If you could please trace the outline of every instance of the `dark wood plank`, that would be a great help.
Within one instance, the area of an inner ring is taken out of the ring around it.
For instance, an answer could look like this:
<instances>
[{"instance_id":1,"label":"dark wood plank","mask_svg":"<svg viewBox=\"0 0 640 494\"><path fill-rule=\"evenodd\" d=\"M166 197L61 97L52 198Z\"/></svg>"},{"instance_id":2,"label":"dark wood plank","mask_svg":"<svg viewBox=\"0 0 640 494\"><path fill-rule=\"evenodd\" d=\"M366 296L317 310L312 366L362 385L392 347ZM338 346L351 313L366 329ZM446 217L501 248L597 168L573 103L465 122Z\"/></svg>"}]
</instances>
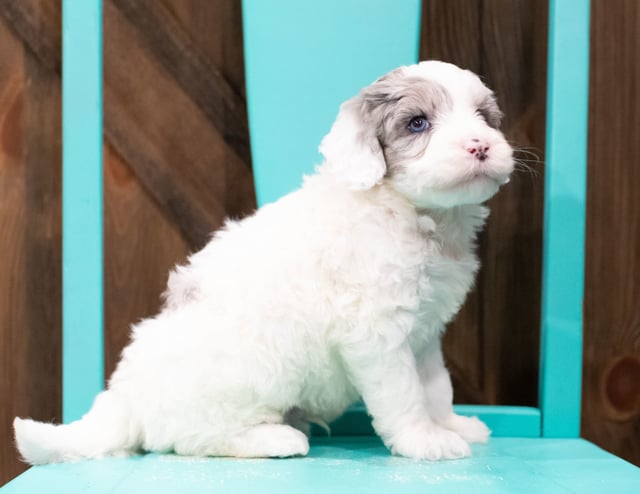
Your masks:
<instances>
[{"instance_id":1,"label":"dark wood plank","mask_svg":"<svg viewBox=\"0 0 640 494\"><path fill-rule=\"evenodd\" d=\"M492 218L488 225L483 261L485 265L482 288L484 295L483 322L485 333L485 371L494 363L490 381L496 390L495 401L502 404L537 405L539 354L544 176L542 163L524 162L535 171L520 170L515 173L510 184L490 203ZM487 82L496 92L505 115L503 129L509 140L518 148L532 148L542 162L544 157L546 105L547 27L548 14L546 2L499 0L484 1L483 8L484 69ZM515 152L519 160L532 159L526 152Z\"/></svg>"},{"instance_id":2,"label":"dark wood plank","mask_svg":"<svg viewBox=\"0 0 640 494\"><path fill-rule=\"evenodd\" d=\"M215 65L209 64L190 41L175 19L161 2L142 0L111 0L139 32L139 39L154 56L157 61L173 76L182 89L207 116L230 146L245 164L250 165L250 152L244 99L240 95L226 80ZM204 26L208 30L214 29L214 25ZM205 2L200 5L206 8Z\"/></svg>"},{"instance_id":3,"label":"dark wood plank","mask_svg":"<svg viewBox=\"0 0 640 494\"><path fill-rule=\"evenodd\" d=\"M9 30L4 20L0 19L0 105L0 232L0 308L0 395L0 486L25 469L20 463L12 443L12 420L16 415L30 412L28 387L27 340L25 333L27 314L24 275L24 256L25 194L23 137L24 91L24 63L20 43Z\"/></svg>"},{"instance_id":4,"label":"dark wood plank","mask_svg":"<svg viewBox=\"0 0 640 494\"><path fill-rule=\"evenodd\" d=\"M467 0L422 0L421 36L420 43L420 60L432 59L450 62L478 73L482 73L482 29L481 22L483 1L471 2Z\"/></svg>"},{"instance_id":5,"label":"dark wood plank","mask_svg":"<svg viewBox=\"0 0 640 494\"><path fill-rule=\"evenodd\" d=\"M42 65L29 50L23 50L21 43L8 29L4 18L0 22L0 174L0 287L0 361L0 395L2 399L0 410L0 485L25 469L13 445L12 421L15 416L29 416L42 420L59 420L61 415L61 341L61 288L60 197L61 193L60 102L60 83L56 74ZM48 4L38 15L47 14Z\"/></svg>"},{"instance_id":6,"label":"dark wood plank","mask_svg":"<svg viewBox=\"0 0 640 494\"><path fill-rule=\"evenodd\" d=\"M0 14L5 20L8 26L22 39L26 46L36 54L42 64L57 73L61 73L61 35L56 26L60 26L61 12L60 0L47 2L38 0L0 0Z\"/></svg>"},{"instance_id":7,"label":"dark wood plank","mask_svg":"<svg viewBox=\"0 0 640 494\"><path fill-rule=\"evenodd\" d=\"M219 136L208 124L204 116L162 67L151 58L139 39L139 34L117 8L107 1L104 7L105 121L112 123L105 128L105 134L118 152L133 169L176 224L180 226L193 248L202 247L210 232L220 225L224 218L224 167L220 165L223 156L220 150L224 148Z\"/></svg>"},{"instance_id":8,"label":"dark wood plank","mask_svg":"<svg viewBox=\"0 0 640 494\"><path fill-rule=\"evenodd\" d=\"M25 55L26 79L24 123L25 183L26 218L25 231L25 280L28 311L27 324L30 329L28 355L30 366L30 401L34 414L45 420L60 420L62 407L60 383L62 378L62 226L62 196L61 87L59 78L39 62L32 53L27 51Z\"/></svg>"},{"instance_id":9,"label":"dark wood plank","mask_svg":"<svg viewBox=\"0 0 640 494\"><path fill-rule=\"evenodd\" d=\"M110 145L106 145L104 154L105 250L105 375L110 376L119 359L121 350L129 341L129 330L131 325L142 318L156 314L161 303L160 295L165 289L169 271L177 262L183 262L189 251L189 247L177 226L168 221L155 201L145 191L134 173Z\"/></svg>"},{"instance_id":10,"label":"dark wood plank","mask_svg":"<svg viewBox=\"0 0 640 494\"><path fill-rule=\"evenodd\" d=\"M480 251L483 265L477 283L477 290L470 298L456 321L445 336L445 349L456 388L456 401L509 404L536 405L537 399L538 341L539 329L542 207L543 180L541 167L533 163L538 173L515 173L509 186L490 202L492 213L485 233L480 240ZM449 61L479 73L496 92L505 116L503 128L509 140L519 147L533 147L541 160L544 147L544 135L547 14L545 6L539 2L499 0L485 0L477 2L434 0L423 0L421 58ZM517 153L520 158L529 159L527 153Z\"/></svg>"},{"instance_id":11,"label":"dark wood plank","mask_svg":"<svg viewBox=\"0 0 640 494\"><path fill-rule=\"evenodd\" d=\"M191 43L210 65L217 67L221 75L245 101L245 82L241 2L237 1L230 2L226 0L162 0L162 2L189 36ZM242 217L255 208L255 192L250 169L233 165L233 151L227 148L223 161L225 168L225 209L230 217ZM236 117L228 108L222 108L223 120Z\"/></svg>"},{"instance_id":12,"label":"dark wood plank","mask_svg":"<svg viewBox=\"0 0 640 494\"><path fill-rule=\"evenodd\" d=\"M640 127L640 65L640 39L637 34L640 23L640 4L633 0L614 2L593 0L592 4L589 145L584 323L583 435L588 439L640 466L640 304L640 256L638 248L640 244L640 173L637 162L637 132Z\"/></svg>"}]
</instances>

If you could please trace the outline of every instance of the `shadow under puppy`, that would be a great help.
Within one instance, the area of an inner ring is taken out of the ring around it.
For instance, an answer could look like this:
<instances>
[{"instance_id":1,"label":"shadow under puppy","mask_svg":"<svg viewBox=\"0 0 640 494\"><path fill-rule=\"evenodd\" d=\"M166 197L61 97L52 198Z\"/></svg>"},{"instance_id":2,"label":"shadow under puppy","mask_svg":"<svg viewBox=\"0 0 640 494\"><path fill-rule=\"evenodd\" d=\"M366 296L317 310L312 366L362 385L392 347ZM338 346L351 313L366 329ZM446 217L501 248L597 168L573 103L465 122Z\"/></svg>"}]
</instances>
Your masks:
<instances>
[{"instance_id":1,"label":"shadow under puppy","mask_svg":"<svg viewBox=\"0 0 640 494\"><path fill-rule=\"evenodd\" d=\"M301 188L239 222L229 221L201 251L171 273L161 313L134 326L131 339L106 390L98 395L90 411L80 420L64 426L19 419L14 422L18 450L27 462L36 464L131 454L141 450L203 456L282 457L307 454L309 423L331 423L361 395L372 417L375 430L394 454L429 460L470 456L469 442L486 442L490 433L482 421L453 414L451 381L442 359L440 338L446 324L455 316L472 284L479 264L474 251L475 238L489 211L480 204L494 195L513 170L512 150L498 129L501 116L492 92L472 73L442 62L431 61L395 69L343 104L332 129L319 146L325 160Z\"/></svg>"}]
</instances>

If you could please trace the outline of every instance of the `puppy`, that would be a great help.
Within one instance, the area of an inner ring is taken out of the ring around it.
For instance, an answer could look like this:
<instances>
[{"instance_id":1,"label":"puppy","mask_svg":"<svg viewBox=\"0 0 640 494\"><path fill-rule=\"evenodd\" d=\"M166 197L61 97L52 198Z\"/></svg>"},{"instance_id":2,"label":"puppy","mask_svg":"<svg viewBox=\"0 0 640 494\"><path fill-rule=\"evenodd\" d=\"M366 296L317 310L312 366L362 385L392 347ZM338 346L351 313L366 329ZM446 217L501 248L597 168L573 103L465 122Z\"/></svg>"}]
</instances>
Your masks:
<instances>
[{"instance_id":1,"label":"puppy","mask_svg":"<svg viewBox=\"0 0 640 494\"><path fill-rule=\"evenodd\" d=\"M490 433L482 421L453 414L451 381L443 362L440 340L446 324L455 316L473 283L478 264L473 245L489 211L482 204L507 182L513 167L512 150L499 130L501 115L493 94L473 73L442 62L430 61L396 69L373 83L341 106L337 119L319 147L325 159L314 175L305 178L303 187L239 222L229 221L204 248L170 274L164 307L158 315L133 326L131 339L106 390L98 395L90 411L80 420L67 425L51 425L17 418L14 423L18 449L27 462L37 464L132 454L139 451L174 452L183 456L284 457L308 454L309 423L329 424L361 396L379 435L393 454L429 460L470 456L469 442L486 442Z\"/></svg>"}]
</instances>

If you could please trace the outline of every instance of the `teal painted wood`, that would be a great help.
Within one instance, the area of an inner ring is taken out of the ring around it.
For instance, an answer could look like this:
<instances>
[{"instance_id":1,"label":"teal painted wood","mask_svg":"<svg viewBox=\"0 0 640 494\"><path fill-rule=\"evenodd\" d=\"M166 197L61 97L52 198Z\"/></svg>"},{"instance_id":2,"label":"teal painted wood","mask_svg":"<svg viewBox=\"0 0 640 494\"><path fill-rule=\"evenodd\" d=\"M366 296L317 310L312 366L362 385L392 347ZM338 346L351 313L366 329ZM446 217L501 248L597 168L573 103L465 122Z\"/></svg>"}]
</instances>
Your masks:
<instances>
[{"instance_id":1,"label":"teal painted wood","mask_svg":"<svg viewBox=\"0 0 640 494\"><path fill-rule=\"evenodd\" d=\"M531 407L507 406L472 405L454 405L456 413L468 416L476 416L485 422L492 432L492 437L516 437L533 438L541 436L541 414L539 409Z\"/></svg>"},{"instance_id":2,"label":"teal painted wood","mask_svg":"<svg viewBox=\"0 0 640 494\"><path fill-rule=\"evenodd\" d=\"M539 409L530 407L471 405L455 405L456 413L468 416L476 416L485 422L492 432L492 437L541 437L541 415ZM340 436L375 435L366 407L361 402L348 409L344 415L331 424L331 436ZM313 434L321 437L327 435L326 431L318 427L313 427Z\"/></svg>"},{"instance_id":3,"label":"teal painted wood","mask_svg":"<svg viewBox=\"0 0 640 494\"><path fill-rule=\"evenodd\" d=\"M265 204L298 187L304 173L311 173L321 160L317 149L321 139L330 129L340 104L381 75L399 65L415 63L418 59L421 0L368 0L365 9L361 0L325 0L321 2L292 0L243 0L243 26L249 123L254 174L258 203Z\"/></svg>"},{"instance_id":4,"label":"teal painted wood","mask_svg":"<svg viewBox=\"0 0 640 494\"><path fill-rule=\"evenodd\" d=\"M62 90L63 112L63 420L67 422L80 418L89 408L94 397L103 388L103 353L102 192L102 77L101 46L102 0L63 0L63 65Z\"/></svg>"},{"instance_id":5,"label":"teal painted wood","mask_svg":"<svg viewBox=\"0 0 640 494\"><path fill-rule=\"evenodd\" d=\"M582 354L582 318L585 222L588 86L589 74L589 30L590 2L586 0L551 0L549 15L549 44L547 114L543 272L540 385L540 402L543 420L543 437L578 437L580 430Z\"/></svg>"},{"instance_id":6,"label":"teal painted wood","mask_svg":"<svg viewBox=\"0 0 640 494\"><path fill-rule=\"evenodd\" d=\"M308 457L278 460L199 459L164 455L151 455L126 459L109 459L72 464L35 467L0 490L4 494L28 494L42 492L49 494L112 493L122 494L148 492L156 494L175 493L255 493L345 492L369 494L387 492L446 494L512 493L527 494L577 493L581 494L622 493L640 492L640 469L580 439L494 439L487 445L473 446L474 458L433 463L393 457L376 437L314 438Z\"/></svg>"}]
</instances>

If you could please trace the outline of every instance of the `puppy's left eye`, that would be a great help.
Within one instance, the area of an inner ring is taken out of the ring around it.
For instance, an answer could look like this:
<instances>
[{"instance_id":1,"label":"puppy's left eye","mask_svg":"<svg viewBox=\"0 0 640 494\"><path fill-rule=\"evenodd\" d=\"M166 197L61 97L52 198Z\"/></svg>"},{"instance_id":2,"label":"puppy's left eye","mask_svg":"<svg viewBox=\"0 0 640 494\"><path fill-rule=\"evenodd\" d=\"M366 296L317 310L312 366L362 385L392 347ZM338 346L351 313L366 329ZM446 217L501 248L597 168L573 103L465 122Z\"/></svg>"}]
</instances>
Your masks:
<instances>
[{"instance_id":1,"label":"puppy's left eye","mask_svg":"<svg viewBox=\"0 0 640 494\"><path fill-rule=\"evenodd\" d=\"M418 116L412 118L408 125L409 131L413 133L419 133L425 131L431 126L425 116Z\"/></svg>"}]
</instances>

